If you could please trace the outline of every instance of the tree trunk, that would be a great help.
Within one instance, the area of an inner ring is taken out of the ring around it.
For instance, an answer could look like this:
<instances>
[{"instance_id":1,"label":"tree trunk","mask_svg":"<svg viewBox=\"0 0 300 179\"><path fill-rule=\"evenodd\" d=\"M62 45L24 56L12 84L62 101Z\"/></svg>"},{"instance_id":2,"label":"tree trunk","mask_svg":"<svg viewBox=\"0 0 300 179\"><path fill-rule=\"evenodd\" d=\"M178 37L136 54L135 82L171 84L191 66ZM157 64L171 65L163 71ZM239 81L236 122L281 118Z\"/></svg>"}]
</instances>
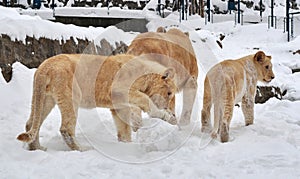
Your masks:
<instances>
[{"instance_id":1,"label":"tree trunk","mask_svg":"<svg viewBox=\"0 0 300 179\"><path fill-rule=\"evenodd\" d=\"M200 11L199 9L199 14L203 19L204 17L204 1L203 0L199 0L199 5Z\"/></svg>"}]
</instances>

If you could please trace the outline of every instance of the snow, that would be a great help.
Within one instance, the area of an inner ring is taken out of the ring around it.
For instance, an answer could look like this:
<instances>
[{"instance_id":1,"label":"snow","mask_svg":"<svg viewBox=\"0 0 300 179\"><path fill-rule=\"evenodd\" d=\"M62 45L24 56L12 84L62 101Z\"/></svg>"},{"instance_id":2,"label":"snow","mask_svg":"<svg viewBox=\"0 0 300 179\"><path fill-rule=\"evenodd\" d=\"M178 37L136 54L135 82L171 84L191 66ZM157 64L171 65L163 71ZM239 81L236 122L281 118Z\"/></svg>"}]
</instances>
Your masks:
<instances>
[{"instance_id":1,"label":"snow","mask_svg":"<svg viewBox=\"0 0 300 179\"><path fill-rule=\"evenodd\" d=\"M141 10L133 10L127 11L129 10L123 10L118 7L111 7L108 9L107 7L99 8L87 8L89 9L82 7L75 7L71 8L65 7L67 8L61 7L63 8L57 8L55 11L55 15L60 16L68 15L69 16L73 16L90 17L94 17L121 18L144 18L143 13Z\"/></svg>"},{"instance_id":2,"label":"snow","mask_svg":"<svg viewBox=\"0 0 300 179\"><path fill-rule=\"evenodd\" d=\"M0 6L0 20L1 24L6 24L0 26L0 34L5 34L9 36L13 41L16 40L21 41L26 45L26 36L33 37L38 39L42 37L55 40L64 41L68 40L72 37L77 37L73 40L80 39L87 39L90 41L94 41L96 45L100 45L100 40L106 36L107 32L105 31L112 31L116 34L128 34L123 36L111 36L106 39L114 46L116 41L118 42L122 41L126 43L133 37L135 33L125 32L113 26L107 28L97 27L81 27L70 24L70 25L48 21L42 19L38 16L21 15L14 9L10 9Z\"/></svg>"},{"instance_id":3,"label":"snow","mask_svg":"<svg viewBox=\"0 0 300 179\"><path fill-rule=\"evenodd\" d=\"M50 114L41 127L40 136L40 142L48 151L27 151L25 145L16 140L16 136L24 131L25 124L30 113L33 76L36 69L29 69L18 62L13 64L13 79L7 84L0 74L0 137L0 178L152 178L300 178L300 118L299 114L300 104L300 73L291 73L291 68L300 67L300 55L291 53L299 49L300 39L298 35L291 42L287 42L285 33L280 29L269 29L266 23L239 25L235 25L232 19L217 23L204 25L204 20L196 16L189 16L187 21L179 23L177 11L164 19L158 19L153 16L148 26L149 31L154 31L157 27L162 25L167 28L176 27L189 32L192 43L197 56L199 68L198 91L190 126L184 127L180 129L176 126L172 126L158 119L150 119L145 114L143 118L145 126L132 136L133 143L122 143L117 141L116 132L113 120L108 109L80 109L76 134L78 141L86 151L81 152L69 150L59 134L60 114L57 106ZM217 140L211 140L209 136L200 132L200 112L202 104L203 82L205 74L211 66L220 61L229 58L233 59L256 52L257 49L265 51L268 55L272 55L275 78L269 85L279 86L282 90L287 89L287 94L282 101L272 98L264 104L255 104L255 118L254 125L245 127L241 108L235 107L230 130L231 140L227 143L221 143ZM137 33L128 33L114 27L102 28L86 28L45 21L37 16L33 17L18 14L16 10L0 7L0 33L9 34L13 39L24 40L25 36L45 37L62 40L74 37L93 39L100 37L105 37L113 44L121 39L126 43L130 43ZM221 33L225 36L222 50L216 43ZM182 103L178 93L176 111L178 117Z\"/></svg>"}]
</instances>

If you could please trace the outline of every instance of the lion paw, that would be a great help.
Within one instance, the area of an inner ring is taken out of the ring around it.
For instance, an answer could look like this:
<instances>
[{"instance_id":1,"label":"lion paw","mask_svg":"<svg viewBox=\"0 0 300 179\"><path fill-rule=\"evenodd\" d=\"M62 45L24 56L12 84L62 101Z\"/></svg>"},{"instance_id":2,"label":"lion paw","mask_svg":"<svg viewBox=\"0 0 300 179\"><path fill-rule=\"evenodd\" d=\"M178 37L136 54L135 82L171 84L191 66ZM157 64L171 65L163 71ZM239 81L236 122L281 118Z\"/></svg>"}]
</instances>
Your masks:
<instances>
[{"instance_id":1,"label":"lion paw","mask_svg":"<svg viewBox=\"0 0 300 179\"><path fill-rule=\"evenodd\" d=\"M132 130L133 132L137 132L140 128L139 126L132 126Z\"/></svg>"},{"instance_id":2,"label":"lion paw","mask_svg":"<svg viewBox=\"0 0 300 179\"><path fill-rule=\"evenodd\" d=\"M218 135L218 133L214 131L214 132L211 133L211 137L214 139L216 139Z\"/></svg>"},{"instance_id":3,"label":"lion paw","mask_svg":"<svg viewBox=\"0 0 300 179\"><path fill-rule=\"evenodd\" d=\"M142 121L143 120L133 120L131 128L132 128L132 131L136 132L143 126Z\"/></svg>"},{"instance_id":4,"label":"lion paw","mask_svg":"<svg viewBox=\"0 0 300 179\"><path fill-rule=\"evenodd\" d=\"M119 133L118 134L118 140L119 142L123 142L128 143L126 142L131 142L131 136L126 134L127 135L123 134L123 135Z\"/></svg>"},{"instance_id":5,"label":"lion paw","mask_svg":"<svg viewBox=\"0 0 300 179\"><path fill-rule=\"evenodd\" d=\"M253 124L253 121L246 121L245 124L245 126L248 126Z\"/></svg>"},{"instance_id":6,"label":"lion paw","mask_svg":"<svg viewBox=\"0 0 300 179\"><path fill-rule=\"evenodd\" d=\"M173 114L173 113L169 111L165 111L164 113L163 120L164 120L172 125L176 125L177 124L177 120L175 116L175 114Z\"/></svg>"},{"instance_id":7,"label":"lion paw","mask_svg":"<svg viewBox=\"0 0 300 179\"><path fill-rule=\"evenodd\" d=\"M47 148L39 145L35 145L29 144L28 146L28 150L32 150L30 151L35 150L39 150L46 151L47 149Z\"/></svg>"},{"instance_id":8,"label":"lion paw","mask_svg":"<svg viewBox=\"0 0 300 179\"><path fill-rule=\"evenodd\" d=\"M222 143L230 141L229 140L229 129L228 124L224 123L223 122L220 129L220 133L221 141Z\"/></svg>"}]
</instances>

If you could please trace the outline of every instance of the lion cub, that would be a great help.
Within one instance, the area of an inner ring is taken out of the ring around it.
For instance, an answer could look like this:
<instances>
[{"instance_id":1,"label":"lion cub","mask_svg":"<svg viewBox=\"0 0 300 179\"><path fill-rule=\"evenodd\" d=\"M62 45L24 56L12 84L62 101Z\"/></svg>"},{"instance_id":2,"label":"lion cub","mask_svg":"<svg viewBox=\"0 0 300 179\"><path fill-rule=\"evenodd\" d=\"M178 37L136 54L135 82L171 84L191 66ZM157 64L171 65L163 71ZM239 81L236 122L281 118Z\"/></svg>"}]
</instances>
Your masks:
<instances>
[{"instance_id":1,"label":"lion cub","mask_svg":"<svg viewBox=\"0 0 300 179\"><path fill-rule=\"evenodd\" d=\"M26 132L21 134L16 139L28 143L30 150L45 149L39 145L39 131L43 122L54 106L57 104L61 112L62 120L60 131L66 144L73 150L81 150L75 139L75 129L78 107L89 108L101 107L110 108L116 125L118 140L126 142L131 141L131 123L136 129L140 126L137 121L141 121L141 111L147 112L152 117L160 118L174 125L177 121L174 114L168 110L170 102L177 90L173 80L175 73L173 68L166 68L153 60L151 55L143 55L139 56L125 55L109 56L70 54L62 54L50 58L44 61L35 72L31 112L30 117L26 124Z\"/></svg>"},{"instance_id":2,"label":"lion cub","mask_svg":"<svg viewBox=\"0 0 300 179\"><path fill-rule=\"evenodd\" d=\"M245 126L253 124L254 112L254 103L257 81L270 82L274 77L272 69L271 56L266 56L264 52L258 51L256 54L243 57L236 60L226 60L217 64L208 71L204 83L204 89L203 106L201 118L202 126L202 132L211 132L211 137L216 138L219 132L221 141L226 143L229 139L229 127L232 116L234 105L242 101L242 109L245 119ZM212 131L211 130L210 110L213 104L214 106L214 127Z\"/></svg>"}]
</instances>

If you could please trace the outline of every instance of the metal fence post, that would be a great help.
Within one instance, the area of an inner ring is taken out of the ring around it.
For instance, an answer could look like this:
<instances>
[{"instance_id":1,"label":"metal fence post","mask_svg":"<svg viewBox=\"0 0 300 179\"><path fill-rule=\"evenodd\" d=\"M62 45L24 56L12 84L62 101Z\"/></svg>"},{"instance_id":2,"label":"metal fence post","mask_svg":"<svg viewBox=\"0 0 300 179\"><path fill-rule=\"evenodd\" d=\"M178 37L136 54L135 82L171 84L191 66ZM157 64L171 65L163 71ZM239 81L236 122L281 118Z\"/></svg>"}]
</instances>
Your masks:
<instances>
[{"instance_id":1,"label":"metal fence post","mask_svg":"<svg viewBox=\"0 0 300 179\"><path fill-rule=\"evenodd\" d=\"M289 25L290 27L289 23L290 19L289 21L289 0L286 0L286 29L288 37L287 38L288 43L290 40L290 34Z\"/></svg>"}]
</instances>

